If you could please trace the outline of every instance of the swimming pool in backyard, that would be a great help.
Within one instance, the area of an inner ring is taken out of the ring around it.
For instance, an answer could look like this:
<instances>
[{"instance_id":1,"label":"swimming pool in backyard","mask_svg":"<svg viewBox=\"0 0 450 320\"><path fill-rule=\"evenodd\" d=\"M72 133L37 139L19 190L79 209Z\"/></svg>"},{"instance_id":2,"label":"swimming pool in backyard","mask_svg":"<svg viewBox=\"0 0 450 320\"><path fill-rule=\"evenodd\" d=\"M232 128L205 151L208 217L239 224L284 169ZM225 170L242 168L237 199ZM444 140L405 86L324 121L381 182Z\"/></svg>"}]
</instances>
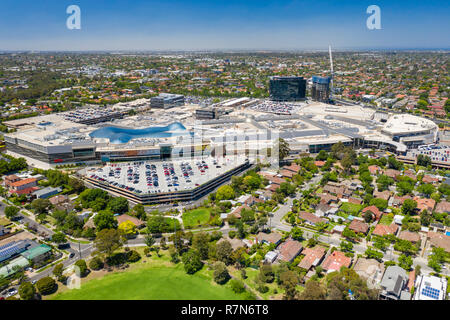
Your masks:
<instances>
[{"instance_id":1,"label":"swimming pool in backyard","mask_svg":"<svg viewBox=\"0 0 450 320\"><path fill-rule=\"evenodd\" d=\"M194 135L190 132L179 122L175 122L166 126L156 127L151 127L140 129L121 128L119 127L109 126L97 129L89 134L91 138L104 138L109 139L110 143L115 144L119 144L128 143L130 140L138 138L163 138L175 136L181 136Z\"/></svg>"}]
</instances>

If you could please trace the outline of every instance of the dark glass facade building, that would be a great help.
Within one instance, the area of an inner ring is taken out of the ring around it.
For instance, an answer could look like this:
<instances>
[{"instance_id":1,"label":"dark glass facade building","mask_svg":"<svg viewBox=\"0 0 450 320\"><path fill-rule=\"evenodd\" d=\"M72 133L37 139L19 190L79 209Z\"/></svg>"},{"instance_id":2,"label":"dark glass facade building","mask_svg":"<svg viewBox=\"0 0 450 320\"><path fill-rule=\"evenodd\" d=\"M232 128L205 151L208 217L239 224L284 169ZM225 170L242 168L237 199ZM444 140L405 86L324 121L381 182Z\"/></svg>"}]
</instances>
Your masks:
<instances>
[{"instance_id":1,"label":"dark glass facade building","mask_svg":"<svg viewBox=\"0 0 450 320\"><path fill-rule=\"evenodd\" d=\"M311 96L312 100L317 101L328 103L330 99L330 86L331 78L329 77L325 77L313 76L312 79Z\"/></svg>"},{"instance_id":2,"label":"dark glass facade building","mask_svg":"<svg viewBox=\"0 0 450 320\"><path fill-rule=\"evenodd\" d=\"M269 90L270 92L270 99L274 101L297 101L305 99L306 91L306 80L302 77L296 77L298 76L285 77L275 76L270 78Z\"/></svg>"}]
</instances>

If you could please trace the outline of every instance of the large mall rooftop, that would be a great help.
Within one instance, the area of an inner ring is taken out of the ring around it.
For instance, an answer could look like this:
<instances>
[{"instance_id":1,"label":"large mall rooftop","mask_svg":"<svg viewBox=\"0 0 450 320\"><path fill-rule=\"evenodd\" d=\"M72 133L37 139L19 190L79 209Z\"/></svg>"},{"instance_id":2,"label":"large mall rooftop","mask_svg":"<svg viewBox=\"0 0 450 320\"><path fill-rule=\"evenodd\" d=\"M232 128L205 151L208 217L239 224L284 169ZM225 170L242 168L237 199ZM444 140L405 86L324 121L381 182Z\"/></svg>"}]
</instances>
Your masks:
<instances>
[{"instance_id":1,"label":"large mall rooftop","mask_svg":"<svg viewBox=\"0 0 450 320\"><path fill-rule=\"evenodd\" d=\"M52 114L38 117L4 122L7 126L17 128L17 132L6 134L5 139L10 152L21 154L34 158L40 158L45 162L75 162L90 158L99 160L103 157L141 158L162 155L162 148L169 148L172 153L191 147L205 155L233 148L239 153L272 147L279 136L289 143L293 153L309 151L314 153L339 141L357 146L374 147L383 146L404 154L409 147L434 142L437 138L438 127L430 120L407 114L387 114L357 105L339 106L316 102L279 103L266 100L254 100L228 109L227 114L222 114L218 119L200 120L196 119L196 112L201 106L193 104L166 109L151 109L133 116L120 115L124 108L105 110L99 108L81 109L69 113ZM94 114L103 122L83 124L78 121Z\"/></svg>"}]
</instances>

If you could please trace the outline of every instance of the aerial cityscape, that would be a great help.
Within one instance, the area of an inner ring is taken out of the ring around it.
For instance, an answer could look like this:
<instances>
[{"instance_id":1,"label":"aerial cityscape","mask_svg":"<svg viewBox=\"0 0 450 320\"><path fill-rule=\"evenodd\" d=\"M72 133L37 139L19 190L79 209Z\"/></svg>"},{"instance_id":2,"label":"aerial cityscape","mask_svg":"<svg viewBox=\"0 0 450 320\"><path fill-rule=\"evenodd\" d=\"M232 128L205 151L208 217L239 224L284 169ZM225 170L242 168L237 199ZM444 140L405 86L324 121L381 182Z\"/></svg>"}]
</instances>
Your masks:
<instances>
[{"instance_id":1,"label":"aerial cityscape","mask_svg":"<svg viewBox=\"0 0 450 320\"><path fill-rule=\"evenodd\" d=\"M234 49L178 49L103 48L58 50L50 48L9 45L0 48L0 300L259 300L448 300L450 272L450 112L449 36L439 45L398 47L386 42L386 48L347 49L323 37L321 47L301 49L262 47Z\"/></svg>"}]
</instances>

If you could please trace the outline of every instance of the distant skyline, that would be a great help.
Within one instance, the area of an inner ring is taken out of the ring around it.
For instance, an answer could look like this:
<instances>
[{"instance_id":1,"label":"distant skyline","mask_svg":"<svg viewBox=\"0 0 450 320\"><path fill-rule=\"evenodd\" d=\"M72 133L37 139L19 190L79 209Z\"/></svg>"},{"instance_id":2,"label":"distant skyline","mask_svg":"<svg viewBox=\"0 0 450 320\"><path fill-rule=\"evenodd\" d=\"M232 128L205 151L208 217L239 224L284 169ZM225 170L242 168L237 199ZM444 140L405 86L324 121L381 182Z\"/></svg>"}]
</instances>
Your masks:
<instances>
[{"instance_id":1,"label":"distant skyline","mask_svg":"<svg viewBox=\"0 0 450 320\"><path fill-rule=\"evenodd\" d=\"M401 49L450 49L450 20L450 3L436 0L424 1L411 0L407 1L372 0L368 1L330 0L313 1L253 0L202 1L138 0L131 1L119 0L43 0L39 1L25 0L2 0L0 4L0 51L12 50L61 51L162 51L188 50L326 50L330 43L334 50ZM66 28L67 15L66 8L70 5L78 5L81 9L81 30L70 30ZM369 16L366 12L367 7L374 4L381 8L381 30L368 30L365 22Z\"/></svg>"}]
</instances>

